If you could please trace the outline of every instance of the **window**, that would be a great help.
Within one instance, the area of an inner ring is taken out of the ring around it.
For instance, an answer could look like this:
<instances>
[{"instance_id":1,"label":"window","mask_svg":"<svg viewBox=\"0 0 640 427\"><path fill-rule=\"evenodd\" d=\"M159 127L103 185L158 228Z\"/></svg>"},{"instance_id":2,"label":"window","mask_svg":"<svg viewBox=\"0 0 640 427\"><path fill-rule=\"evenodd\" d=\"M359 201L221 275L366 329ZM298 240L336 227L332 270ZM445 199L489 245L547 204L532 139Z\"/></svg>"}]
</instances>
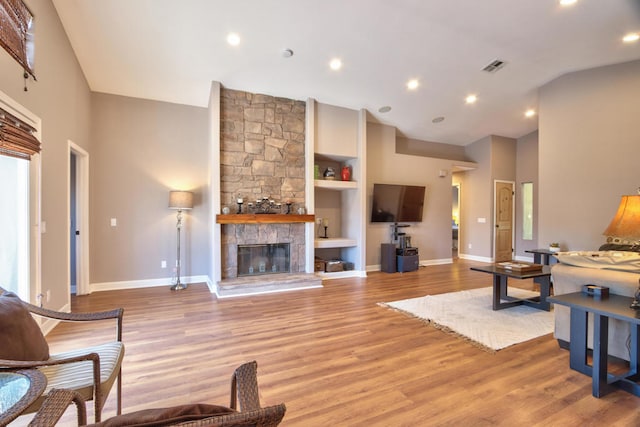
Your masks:
<instances>
[{"instance_id":1,"label":"window","mask_svg":"<svg viewBox=\"0 0 640 427\"><path fill-rule=\"evenodd\" d=\"M529 182L526 182L521 184L522 204L522 214L523 212L522 222L523 226L522 231L522 240L533 240L533 183Z\"/></svg>"},{"instance_id":2,"label":"window","mask_svg":"<svg viewBox=\"0 0 640 427\"><path fill-rule=\"evenodd\" d=\"M15 292L25 301L36 302L36 296L41 292L40 243L40 181L41 172L39 132L40 128L40 119L0 91L0 193L2 197L2 209L0 209L0 276L0 286Z\"/></svg>"},{"instance_id":3,"label":"window","mask_svg":"<svg viewBox=\"0 0 640 427\"><path fill-rule=\"evenodd\" d=\"M29 236L29 161L5 156L0 156L0 193L3 199L3 207L0 211L0 257L0 286L17 293L22 299L29 300L30 253Z\"/></svg>"}]
</instances>

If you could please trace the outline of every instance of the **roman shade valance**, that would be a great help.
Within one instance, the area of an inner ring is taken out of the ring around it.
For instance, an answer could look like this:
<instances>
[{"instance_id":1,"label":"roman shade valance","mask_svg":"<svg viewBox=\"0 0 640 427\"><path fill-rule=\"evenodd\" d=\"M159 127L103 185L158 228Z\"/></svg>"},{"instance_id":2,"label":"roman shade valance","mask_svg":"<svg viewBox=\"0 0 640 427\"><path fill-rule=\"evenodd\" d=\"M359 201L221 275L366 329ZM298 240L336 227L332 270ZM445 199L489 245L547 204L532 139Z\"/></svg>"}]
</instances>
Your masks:
<instances>
[{"instance_id":1,"label":"roman shade valance","mask_svg":"<svg viewBox=\"0 0 640 427\"><path fill-rule=\"evenodd\" d=\"M8 113L0 108L0 155L10 156L30 160L32 155L40 152L40 143L34 134L35 129L27 124Z\"/></svg>"},{"instance_id":2,"label":"roman shade valance","mask_svg":"<svg viewBox=\"0 0 640 427\"><path fill-rule=\"evenodd\" d=\"M33 16L31 12L22 0L0 0L0 45L25 69L25 79L28 73L35 79L33 64Z\"/></svg>"}]
</instances>

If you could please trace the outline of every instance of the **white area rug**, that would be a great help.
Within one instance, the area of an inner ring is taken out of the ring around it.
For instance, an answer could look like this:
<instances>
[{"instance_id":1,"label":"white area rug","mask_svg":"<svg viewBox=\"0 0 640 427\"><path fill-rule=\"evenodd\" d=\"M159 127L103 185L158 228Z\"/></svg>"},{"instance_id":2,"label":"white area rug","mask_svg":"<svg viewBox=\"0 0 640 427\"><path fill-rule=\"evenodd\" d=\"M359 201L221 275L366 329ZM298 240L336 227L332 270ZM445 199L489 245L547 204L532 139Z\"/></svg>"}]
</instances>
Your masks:
<instances>
[{"instance_id":1,"label":"white area rug","mask_svg":"<svg viewBox=\"0 0 640 427\"><path fill-rule=\"evenodd\" d=\"M553 311L548 312L525 306L518 306L496 311L492 311L492 287L415 298L380 304L426 321L436 327L460 336L483 348L494 351L553 332L554 322ZM521 298L539 295L533 292L509 287L508 295Z\"/></svg>"}]
</instances>

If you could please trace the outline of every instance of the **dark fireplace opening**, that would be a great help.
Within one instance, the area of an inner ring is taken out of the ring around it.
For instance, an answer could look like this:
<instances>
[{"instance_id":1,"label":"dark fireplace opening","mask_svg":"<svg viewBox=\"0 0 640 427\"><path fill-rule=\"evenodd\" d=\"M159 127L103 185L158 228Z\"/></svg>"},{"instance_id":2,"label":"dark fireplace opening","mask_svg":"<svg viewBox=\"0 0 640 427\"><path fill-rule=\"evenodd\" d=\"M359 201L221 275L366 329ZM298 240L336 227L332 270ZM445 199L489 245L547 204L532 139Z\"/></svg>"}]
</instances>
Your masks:
<instances>
[{"instance_id":1,"label":"dark fireplace opening","mask_svg":"<svg viewBox=\"0 0 640 427\"><path fill-rule=\"evenodd\" d=\"M279 273L290 273L290 243L278 243L276 244L260 244L238 245L237 252L237 277Z\"/></svg>"}]
</instances>

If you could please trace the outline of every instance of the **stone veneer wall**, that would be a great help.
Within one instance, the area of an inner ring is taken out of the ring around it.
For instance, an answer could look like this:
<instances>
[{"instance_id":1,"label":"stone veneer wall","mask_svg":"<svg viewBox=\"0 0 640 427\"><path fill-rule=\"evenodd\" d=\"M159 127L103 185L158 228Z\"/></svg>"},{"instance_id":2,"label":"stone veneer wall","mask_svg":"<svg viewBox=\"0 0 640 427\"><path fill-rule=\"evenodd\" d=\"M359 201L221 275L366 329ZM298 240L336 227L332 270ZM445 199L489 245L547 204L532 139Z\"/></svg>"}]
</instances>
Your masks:
<instances>
[{"instance_id":1,"label":"stone veneer wall","mask_svg":"<svg viewBox=\"0 0 640 427\"><path fill-rule=\"evenodd\" d=\"M221 180L220 189L222 206L230 206L232 214L237 208L236 201L240 196L245 200L242 212L246 212L246 203L267 197L277 202L292 201L294 209L304 205L305 195L305 102L222 88L221 93ZM222 279L236 277L237 257L237 244L268 243L290 243L291 272L305 272L305 224L238 224L240 225L222 225Z\"/></svg>"}]
</instances>

